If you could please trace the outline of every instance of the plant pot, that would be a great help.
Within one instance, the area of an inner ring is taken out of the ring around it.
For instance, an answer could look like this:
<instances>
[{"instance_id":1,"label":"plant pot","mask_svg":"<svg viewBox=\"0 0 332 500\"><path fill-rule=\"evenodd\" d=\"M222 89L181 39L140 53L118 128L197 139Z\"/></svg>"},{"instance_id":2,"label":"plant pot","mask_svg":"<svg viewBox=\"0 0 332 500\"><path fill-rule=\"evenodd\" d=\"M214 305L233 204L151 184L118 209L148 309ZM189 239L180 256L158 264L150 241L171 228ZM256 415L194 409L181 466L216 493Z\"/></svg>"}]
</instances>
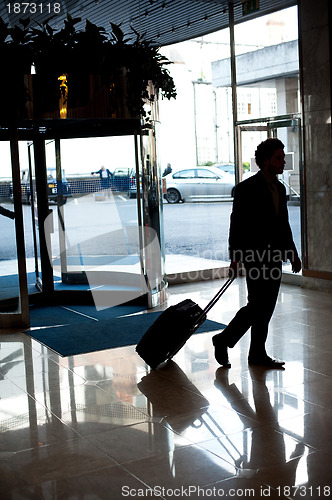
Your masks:
<instances>
[{"instance_id":1,"label":"plant pot","mask_svg":"<svg viewBox=\"0 0 332 500\"><path fill-rule=\"evenodd\" d=\"M60 118L60 109L59 105L60 93L60 87L58 79L56 75L47 73L41 74L26 75L25 79L29 97L26 104L28 112L28 119Z\"/></svg>"},{"instance_id":2,"label":"plant pot","mask_svg":"<svg viewBox=\"0 0 332 500\"><path fill-rule=\"evenodd\" d=\"M30 72L31 67L29 63L28 51L20 47L13 47L9 46L1 55L1 65L3 69L0 79L0 93L1 97L0 116L0 122L4 122L15 121L27 118L27 114L26 103L28 98L25 83L25 74Z\"/></svg>"},{"instance_id":3,"label":"plant pot","mask_svg":"<svg viewBox=\"0 0 332 500\"><path fill-rule=\"evenodd\" d=\"M126 104L127 80L125 75L107 76L103 75L69 74L67 78L68 84L68 93L67 114L68 118L133 118Z\"/></svg>"},{"instance_id":4,"label":"plant pot","mask_svg":"<svg viewBox=\"0 0 332 500\"><path fill-rule=\"evenodd\" d=\"M26 106L27 99L26 90L24 79L24 74L16 74L0 78L0 94L2 97L2 102L0 108L0 123L4 123L13 122L26 119L28 118Z\"/></svg>"},{"instance_id":5,"label":"plant pot","mask_svg":"<svg viewBox=\"0 0 332 500\"><path fill-rule=\"evenodd\" d=\"M53 73L44 73L42 71L35 75L28 75L28 87L31 100L27 103L29 112L29 118L37 119L80 118L98 119L109 118L136 118L127 107L127 77L124 71L111 75L94 75L83 73L71 73L64 75L65 80L59 81L59 76ZM61 92L61 84L66 89Z\"/></svg>"}]
</instances>

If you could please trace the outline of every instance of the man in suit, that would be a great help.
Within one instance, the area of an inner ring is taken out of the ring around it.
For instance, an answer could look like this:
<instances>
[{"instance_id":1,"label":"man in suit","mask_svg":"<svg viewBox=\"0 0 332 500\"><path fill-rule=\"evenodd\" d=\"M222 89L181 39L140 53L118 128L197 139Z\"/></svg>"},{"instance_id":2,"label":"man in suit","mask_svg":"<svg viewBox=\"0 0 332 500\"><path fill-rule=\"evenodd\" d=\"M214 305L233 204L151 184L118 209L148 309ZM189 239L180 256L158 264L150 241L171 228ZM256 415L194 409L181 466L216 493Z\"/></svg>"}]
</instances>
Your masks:
<instances>
[{"instance_id":1,"label":"man in suit","mask_svg":"<svg viewBox=\"0 0 332 500\"><path fill-rule=\"evenodd\" d=\"M282 272L282 261L291 260L293 272L298 273L301 269L301 263L293 239L289 223L285 187L278 180L277 175L283 173L285 162L284 145L279 139L271 138L260 143L255 153L255 159L260 170L253 176L238 184L235 189L229 236L230 268L230 276L237 276L241 262L245 268L248 297L247 305L241 308L223 331L213 337L216 360L222 365L229 367L228 348L233 347L249 328L251 328L251 338L248 359L249 364L264 366L268 368L282 368L285 362L272 359L267 353L265 347L268 331L268 326L277 301Z\"/></svg>"}]
</instances>

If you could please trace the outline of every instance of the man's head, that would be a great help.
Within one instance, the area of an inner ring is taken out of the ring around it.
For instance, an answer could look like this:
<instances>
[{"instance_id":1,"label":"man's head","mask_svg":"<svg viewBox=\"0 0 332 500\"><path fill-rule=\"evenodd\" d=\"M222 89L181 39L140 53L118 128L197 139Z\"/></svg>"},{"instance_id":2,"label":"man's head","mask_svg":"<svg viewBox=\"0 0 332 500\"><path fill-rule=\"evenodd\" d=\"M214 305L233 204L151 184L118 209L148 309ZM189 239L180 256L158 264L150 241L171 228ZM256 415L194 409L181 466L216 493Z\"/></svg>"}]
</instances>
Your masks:
<instances>
[{"instance_id":1,"label":"man's head","mask_svg":"<svg viewBox=\"0 0 332 500\"><path fill-rule=\"evenodd\" d=\"M266 173L276 174L282 174L285 162L284 159L284 145L279 139L275 138L268 138L268 139L260 143L257 148L255 152L255 157L256 163L260 169Z\"/></svg>"}]
</instances>

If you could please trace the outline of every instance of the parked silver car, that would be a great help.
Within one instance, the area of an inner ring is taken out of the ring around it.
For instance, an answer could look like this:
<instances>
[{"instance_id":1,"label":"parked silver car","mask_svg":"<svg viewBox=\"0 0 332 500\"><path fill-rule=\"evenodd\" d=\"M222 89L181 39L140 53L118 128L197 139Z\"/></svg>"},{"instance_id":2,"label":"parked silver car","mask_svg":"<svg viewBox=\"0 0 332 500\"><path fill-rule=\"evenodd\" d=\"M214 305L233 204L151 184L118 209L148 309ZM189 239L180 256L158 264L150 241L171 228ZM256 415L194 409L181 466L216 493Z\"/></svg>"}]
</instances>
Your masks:
<instances>
[{"instance_id":1,"label":"parked silver car","mask_svg":"<svg viewBox=\"0 0 332 500\"><path fill-rule=\"evenodd\" d=\"M215 167L195 167L197 168L185 169L169 174L165 177L167 190L165 197L168 203L177 203L181 201L195 201L206 200L211 201L221 199L225 197L232 197L234 193L235 181L234 175L225 172Z\"/></svg>"},{"instance_id":2,"label":"parked silver car","mask_svg":"<svg viewBox=\"0 0 332 500\"><path fill-rule=\"evenodd\" d=\"M235 169L234 164L213 164L212 166L215 168L217 168L225 172L226 172L230 173L234 175L235 173Z\"/></svg>"}]
</instances>

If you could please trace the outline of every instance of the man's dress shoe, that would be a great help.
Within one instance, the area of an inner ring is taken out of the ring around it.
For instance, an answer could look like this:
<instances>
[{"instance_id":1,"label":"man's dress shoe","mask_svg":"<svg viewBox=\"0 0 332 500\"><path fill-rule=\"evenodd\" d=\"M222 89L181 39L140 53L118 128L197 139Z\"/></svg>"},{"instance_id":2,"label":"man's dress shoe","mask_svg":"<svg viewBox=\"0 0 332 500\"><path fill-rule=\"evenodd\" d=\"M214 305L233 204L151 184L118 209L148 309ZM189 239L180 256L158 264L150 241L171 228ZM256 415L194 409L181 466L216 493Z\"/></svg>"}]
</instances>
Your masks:
<instances>
[{"instance_id":1,"label":"man's dress shoe","mask_svg":"<svg viewBox=\"0 0 332 500\"><path fill-rule=\"evenodd\" d=\"M248 360L249 365L262 366L262 367L271 368L276 368L274 369L282 368L285 363L284 361L280 361L272 358L266 355L267 356L253 357L249 357Z\"/></svg>"},{"instance_id":2,"label":"man's dress shoe","mask_svg":"<svg viewBox=\"0 0 332 500\"><path fill-rule=\"evenodd\" d=\"M215 335L212 339L213 344L215 348L215 357L218 363L226 367L231 367L228 356L228 348L224 341L222 339L219 335Z\"/></svg>"}]
</instances>

